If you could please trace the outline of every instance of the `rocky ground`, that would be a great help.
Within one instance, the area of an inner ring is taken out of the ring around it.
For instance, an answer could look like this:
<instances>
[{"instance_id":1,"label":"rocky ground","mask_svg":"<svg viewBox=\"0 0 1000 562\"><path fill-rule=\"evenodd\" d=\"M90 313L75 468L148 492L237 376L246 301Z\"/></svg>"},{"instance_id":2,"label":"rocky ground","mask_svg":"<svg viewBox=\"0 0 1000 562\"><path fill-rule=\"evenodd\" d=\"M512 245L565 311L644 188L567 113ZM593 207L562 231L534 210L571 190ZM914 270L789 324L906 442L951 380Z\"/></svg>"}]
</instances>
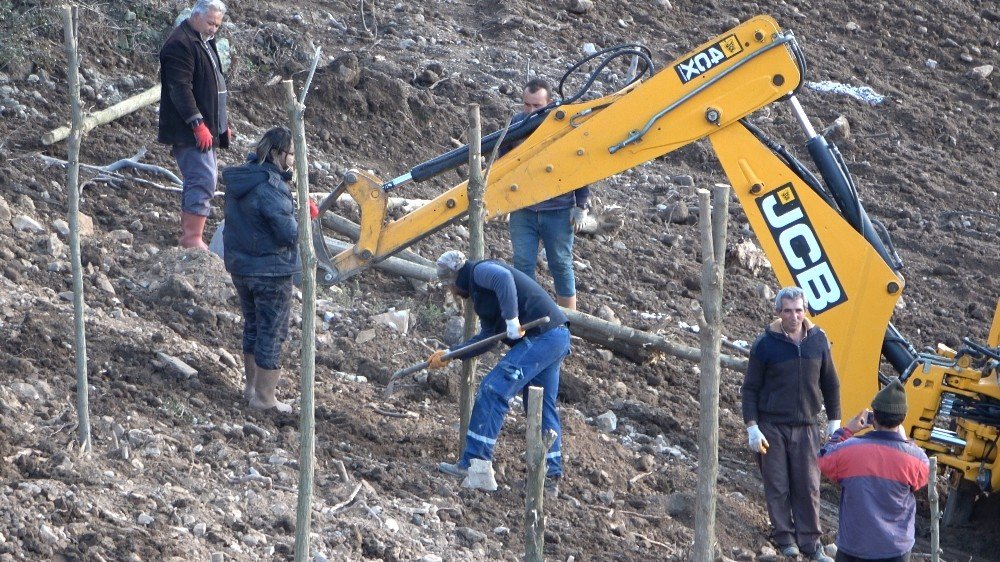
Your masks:
<instances>
[{"instance_id":1,"label":"rocky ground","mask_svg":"<svg viewBox=\"0 0 1000 562\"><path fill-rule=\"evenodd\" d=\"M886 98L878 105L804 88L799 97L821 130L843 115L851 134L838 142L871 215L885 222L906 265L907 288L893 322L917 347L986 337L998 292L1000 200L997 194L997 7L979 1L690 3L647 0L544 2L501 0L377 3L318 0L294 3L234 1L222 35L231 43L230 85L237 143L220 157L235 164L265 129L284 121L283 94L273 77L304 79L316 45L324 55L306 105L311 187L329 192L348 168L369 169L386 179L465 141L467 103L480 103L485 130L499 129L517 106L520 85L534 74L554 80L592 44L598 49L626 42L647 44L658 67L738 22L765 12L795 32L810 64L807 79L869 87ZM47 0L0 2L0 268L0 560L206 560L216 551L233 560L292 559L298 474L298 418L248 411L241 399L240 319L233 289L217 256L176 249L178 196L132 180L85 183L83 259L93 452L76 448L76 391L65 172L38 157L66 158L65 142L43 147L40 136L69 120L59 7ZM456 307L439 290L374 270L320 292L317 345L317 457L311 543L317 560L518 560L523 552L524 417L515 407L497 449L498 493L470 492L434 469L457 449L456 367L384 400L383 388L391 372L425 358L440 342ZM569 475L558 497L547 502L546 553L551 560L682 560L693 539L698 380L696 365L667 356L639 365L578 339L564 369L561 397ZM726 181L707 144L697 144L603 182L594 192L607 204L619 205L626 225L615 235L577 239L579 308L693 346L699 272L695 188ZM156 84L158 48L184 2L116 0L80 8L83 96L88 112L103 108ZM736 560L771 560L759 478L743 443L738 394L742 373L723 370L718 535L721 555ZM167 149L155 143L155 105L93 130L83 142L81 162L102 166L147 148L144 162L175 169ZM724 334L732 340L752 340L767 318L775 278L734 260L726 269ZM1000 536L990 522L945 532L945 560L995 560ZM775 105L752 118L805 158L797 126L786 108ZM412 248L426 258L466 242L464 230L450 227ZM285 398L298 396L299 304L287 350ZM453 174L399 190L402 197L430 198L461 179ZM486 236L493 257L509 258L505 224L489 223ZM741 209L730 212L730 246L752 240ZM372 318L393 309L409 313L408 332L395 332ZM837 490L823 489L829 542L835 533ZM928 535L926 506L922 504L917 535ZM185 374L172 367L171 357L198 371ZM604 76L598 86L613 90L616 77Z\"/></svg>"}]
</instances>

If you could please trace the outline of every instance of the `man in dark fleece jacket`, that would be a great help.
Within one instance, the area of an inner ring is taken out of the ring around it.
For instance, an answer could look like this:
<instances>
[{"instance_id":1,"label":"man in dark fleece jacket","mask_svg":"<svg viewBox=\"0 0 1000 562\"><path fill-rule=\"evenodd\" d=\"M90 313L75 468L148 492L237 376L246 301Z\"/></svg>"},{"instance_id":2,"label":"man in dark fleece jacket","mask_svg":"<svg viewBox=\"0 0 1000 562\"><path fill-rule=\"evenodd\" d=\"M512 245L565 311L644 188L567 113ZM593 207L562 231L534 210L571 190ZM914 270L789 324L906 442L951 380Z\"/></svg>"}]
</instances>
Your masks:
<instances>
[{"instance_id":1,"label":"man in dark fleece jacket","mask_svg":"<svg viewBox=\"0 0 1000 562\"><path fill-rule=\"evenodd\" d=\"M555 431L556 440L546 455L548 489L553 490L562 474L561 428L556 405L561 364L570 351L570 337L567 317L543 288L525 274L498 260L467 262L462 252L452 250L444 253L437 261L439 278L457 295L470 299L480 322L481 329L478 334L452 348L464 347L494 335L506 333L505 343L511 347L501 360L483 379L477 393L461 458L457 464L441 463L438 467L444 472L458 476L466 476L481 466L486 476L466 481L465 486L491 491L497 489L492 470L493 451L511 400L521 393L526 404L529 384L543 388L542 431ZM431 369L443 367L448 360L441 359L446 350L438 350L428 360ZM521 325L547 316L550 322L524 332ZM455 358L468 359L489 351L491 346L459 354Z\"/></svg>"},{"instance_id":2,"label":"man in dark fleece jacket","mask_svg":"<svg viewBox=\"0 0 1000 562\"><path fill-rule=\"evenodd\" d=\"M821 407L825 405L828 421L827 433L840 427L839 381L832 360L829 343L824 332L804 317L807 305L803 291L796 287L787 287L780 290L775 299L775 311L779 316L753 344L742 390L742 410L748 433L750 450L756 454L762 476L767 507L773 530L773 539L784 556L806 555L810 559L822 562L833 562L822 550L819 511L820 474L816 460L820 439L817 420Z\"/></svg>"}]
</instances>

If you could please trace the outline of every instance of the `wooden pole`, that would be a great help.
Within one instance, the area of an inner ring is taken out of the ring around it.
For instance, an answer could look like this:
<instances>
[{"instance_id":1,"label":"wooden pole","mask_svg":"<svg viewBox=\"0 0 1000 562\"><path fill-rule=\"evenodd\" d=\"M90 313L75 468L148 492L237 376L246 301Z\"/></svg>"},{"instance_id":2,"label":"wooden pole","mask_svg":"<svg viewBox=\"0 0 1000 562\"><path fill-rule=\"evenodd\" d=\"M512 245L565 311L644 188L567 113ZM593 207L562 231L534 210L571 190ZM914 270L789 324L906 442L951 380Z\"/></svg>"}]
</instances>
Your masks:
<instances>
[{"instance_id":1,"label":"wooden pole","mask_svg":"<svg viewBox=\"0 0 1000 562\"><path fill-rule=\"evenodd\" d=\"M556 440L556 433L550 429L543 439L542 428L543 388L530 385L528 392L526 450L527 470L526 487L525 524L525 562L544 562L544 530L545 526L544 509L544 483L546 468L546 455Z\"/></svg>"},{"instance_id":2,"label":"wooden pole","mask_svg":"<svg viewBox=\"0 0 1000 562\"><path fill-rule=\"evenodd\" d=\"M709 203L710 191L698 189L701 210L700 217L700 227L703 257L701 286L702 290L702 312L699 316L701 353L700 374L699 456L694 536L694 547L691 560L695 562L712 562L715 558L716 493L718 470L718 452L721 327L722 317L721 310L726 233L728 213L728 188L716 187L714 194L714 206Z\"/></svg>"},{"instance_id":3,"label":"wooden pole","mask_svg":"<svg viewBox=\"0 0 1000 562\"><path fill-rule=\"evenodd\" d=\"M65 46L68 62L68 78L71 102L72 126L68 134L67 160L69 164L67 171L69 234L72 274L75 344L75 359L77 386L78 442L83 451L91 451L91 431L89 419L89 388L87 370L87 350L85 324L84 295L82 274L79 217L80 192L79 187L79 153L85 131L80 100L79 65L76 30L77 6L65 6L63 13Z\"/></svg>"},{"instance_id":4,"label":"wooden pole","mask_svg":"<svg viewBox=\"0 0 1000 562\"><path fill-rule=\"evenodd\" d=\"M317 262L312 243L312 228L308 205L309 197L307 149L304 128L304 101L307 91L303 90L300 102L295 99L293 81L287 79L284 83L286 99L286 110L291 126L295 150L296 181L299 205L298 214L298 244L303 268L302 277L303 304L301 338L300 442L299 477L294 558L295 562L305 562L311 558L309 554L309 540L315 455L315 417L314 394L315 369L316 267ZM318 48L306 85L310 83L318 62L319 54Z\"/></svg>"},{"instance_id":5,"label":"wooden pole","mask_svg":"<svg viewBox=\"0 0 1000 562\"><path fill-rule=\"evenodd\" d=\"M930 542L931 558L931 562L938 562L940 558L940 517L939 496L937 486L937 456L932 456L929 460L929 473L928 498L930 506L931 524L931 537Z\"/></svg>"},{"instance_id":6,"label":"wooden pole","mask_svg":"<svg viewBox=\"0 0 1000 562\"><path fill-rule=\"evenodd\" d=\"M88 131L100 125L108 123L137 110L160 101L161 84L157 84L147 90L103 110L97 111L82 118L81 125L84 131ZM71 126L61 126L43 135L42 140L43 145L51 145L70 136Z\"/></svg>"},{"instance_id":7,"label":"wooden pole","mask_svg":"<svg viewBox=\"0 0 1000 562\"><path fill-rule=\"evenodd\" d=\"M467 110L469 122L468 136L469 140L469 180L467 185L469 206L468 218L470 233L470 245L468 259L472 261L482 260L484 256L484 225L485 209L483 201L485 183L481 160L481 127L479 105L470 103ZM476 357L462 362L459 392L460 429L458 442L459 458L464 450L466 436L469 426L474 397L475 372L478 364ZM464 340L472 337L476 332L477 317L470 300L465 303L464 324Z\"/></svg>"}]
</instances>

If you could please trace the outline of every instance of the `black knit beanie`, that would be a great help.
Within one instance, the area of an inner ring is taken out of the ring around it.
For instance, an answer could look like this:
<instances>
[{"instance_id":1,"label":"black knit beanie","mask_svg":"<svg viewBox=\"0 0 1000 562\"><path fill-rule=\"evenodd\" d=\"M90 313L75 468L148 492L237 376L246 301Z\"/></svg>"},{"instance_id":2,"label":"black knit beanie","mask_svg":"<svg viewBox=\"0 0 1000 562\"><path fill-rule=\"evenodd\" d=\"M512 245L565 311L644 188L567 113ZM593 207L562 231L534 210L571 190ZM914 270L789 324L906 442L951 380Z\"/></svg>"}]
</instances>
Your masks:
<instances>
[{"instance_id":1,"label":"black knit beanie","mask_svg":"<svg viewBox=\"0 0 1000 562\"><path fill-rule=\"evenodd\" d=\"M892 382L877 393L872 401L871 406L874 411L886 414L900 414L905 415L907 412L907 406L904 386L897 377Z\"/></svg>"}]
</instances>

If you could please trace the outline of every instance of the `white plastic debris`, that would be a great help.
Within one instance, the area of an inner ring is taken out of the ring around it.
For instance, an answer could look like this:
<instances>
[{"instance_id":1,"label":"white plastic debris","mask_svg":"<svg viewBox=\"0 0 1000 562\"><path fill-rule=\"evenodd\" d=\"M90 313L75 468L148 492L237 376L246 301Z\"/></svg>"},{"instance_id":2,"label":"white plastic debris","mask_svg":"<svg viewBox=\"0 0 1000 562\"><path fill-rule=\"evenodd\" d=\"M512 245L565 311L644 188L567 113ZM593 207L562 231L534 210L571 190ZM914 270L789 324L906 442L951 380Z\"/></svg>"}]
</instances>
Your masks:
<instances>
[{"instance_id":1,"label":"white plastic debris","mask_svg":"<svg viewBox=\"0 0 1000 562\"><path fill-rule=\"evenodd\" d=\"M868 86L854 86L832 81L823 81L821 82L807 82L806 86L815 91L822 92L826 92L849 96L870 105L878 105L884 101L885 97L878 93Z\"/></svg>"}]
</instances>

